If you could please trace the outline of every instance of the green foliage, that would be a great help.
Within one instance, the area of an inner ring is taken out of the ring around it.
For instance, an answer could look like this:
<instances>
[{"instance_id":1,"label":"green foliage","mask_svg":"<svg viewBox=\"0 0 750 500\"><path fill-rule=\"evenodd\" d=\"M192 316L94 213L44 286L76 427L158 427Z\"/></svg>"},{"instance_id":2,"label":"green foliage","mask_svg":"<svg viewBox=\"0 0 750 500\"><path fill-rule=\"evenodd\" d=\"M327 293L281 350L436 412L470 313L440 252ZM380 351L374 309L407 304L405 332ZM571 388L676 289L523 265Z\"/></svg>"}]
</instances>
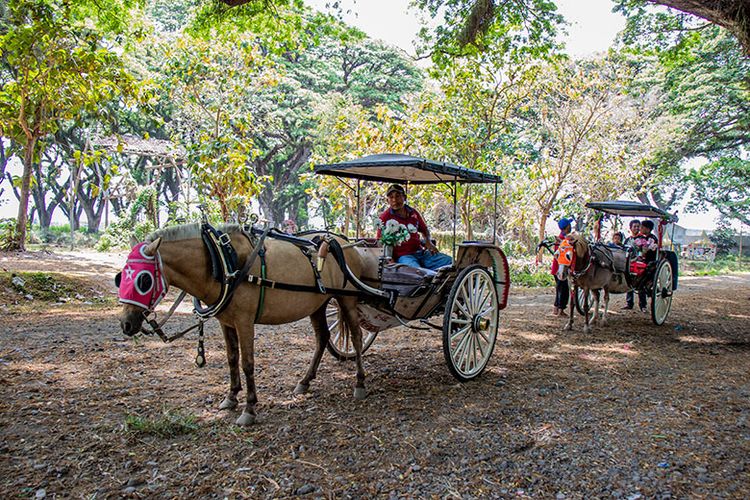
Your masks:
<instances>
[{"instance_id":1,"label":"green foliage","mask_svg":"<svg viewBox=\"0 0 750 500\"><path fill-rule=\"evenodd\" d=\"M19 294L32 296L34 300L49 302L57 302L77 297L81 300L86 300L97 303L104 303L111 302L111 297L104 295L90 288L90 284L85 279L69 276L61 273L39 272L8 272L0 271L0 289L9 289L14 290ZM14 284L13 278L20 278L20 283L17 279Z\"/></svg>"},{"instance_id":2,"label":"green foliage","mask_svg":"<svg viewBox=\"0 0 750 500\"><path fill-rule=\"evenodd\" d=\"M438 66L445 67L456 57L495 54L509 55L513 63L544 57L559 46L555 39L563 19L557 12L557 6L551 0L524 0L509 2L498 2L491 0L414 0L414 4L434 19L439 18L443 20L434 28L422 28L420 33L423 43L422 52L431 55L432 59Z\"/></svg>"},{"instance_id":3,"label":"green foliage","mask_svg":"<svg viewBox=\"0 0 750 500\"><path fill-rule=\"evenodd\" d=\"M686 178L691 184L695 191L695 197L691 199L687 206L687 210L691 212L699 212L711 205L726 218L732 220L738 220L745 224L750 224L750 161L728 156L709 163L698 169L693 169Z\"/></svg>"},{"instance_id":4,"label":"green foliage","mask_svg":"<svg viewBox=\"0 0 750 500\"><path fill-rule=\"evenodd\" d=\"M745 257L741 262L735 255L727 255L722 258L718 258L713 262L703 262L695 261L681 265L686 274L698 276L717 276L731 274L737 272L747 272L750 268L750 264Z\"/></svg>"},{"instance_id":5,"label":"green foliage","mask_svg":"<svg viewBox=\"0 0 750 500\"><path fill-rule=\"evenodd\" d=\"M716 257L722 257L728 255L732 250L738 247L736 231L723 219L709 237L710 241L716 245Z\"/></svg>"},{"instance_id":6,"label":"green foliage","mask_svg":"<svg viewBox=\"0 0 750 500\"><path fill-rule=\"evenodd\" d=\"M160 47L163 52L161 84L169 92L165 97L174 104L173 123L174 136L187 150L188 167L203 194L219 202L224 219L228 220L231 213L248 204L250 198L260 191L260 180L248 163L258 154L253 133L258 124L256 119L259 109L257 97L265 87L276 84L277 76L272 64L261 53L250 35L233 34L222 37L220 43L182 36L169 45Z\"/></svg>"},{"instance_id":7,"label":"green foliage","mask_svg":"<svg viewBox=\"0 0 750 500\"><path fill-rule=\"evenodd\" d=\"M158 228L157 209L157 194L152 186L146 186L140 190L135 200L131 203L127 215L110 224L100 237L95 246L96 250L104 252L114 249L131 248L130 240L133 238L138 241L143 241L147 235Z\"/></svg>"},{"instance_id":8,"label":"green foliage","mask_svg":"<svg viewBox=\"0 0 750 500\"><path fill-rule=\"evenodd\" d=\"M727 157L744 158L743 154L750 140L750 90L747 79L750 68L750 59L745 57L736 38L725 29L680 11L648 8L647 2L640 0L619 0L617 9L628 16L626 28L621 36L622 49L642 58L641 73L634 83L633 88L640 87L640 92L662 97L653 116L669 123L672 133L654 137L653 154L647 160L652 170L652 178L645 186L654 192L653 200L663 208L668 208L684 195L689 184L684 182L681 167L685 161L695 157L706 157L714 161ZM710 203L710 198L698 200L698 204Z\"/></svg>"},{"instance_id":9,"label":"green foliage","mask_svg":"<svg viewBox=\"0 0 750 500\"><path fill-rule=\"evenodd\" d=\"M124 70L115 40L126 29L134 29L128 22L130 9L137 3L127 0L106 0L94 3L77 0L9 0L0 35L0 135L7 137L21 146L24 166L20 189L21 197L18 220L20 228L17 244L22 250L25 239L27 209L33 163L39 160L38 141L59 128L64 121L78 119L81 114L96 116L100 109L100 103L131 94L133 85L129 74Z\"/></svg>"},{"instance_id":10,"label":"green foliage","mask_svg":"<svg viewBox=\"0 0 750 500\"><path fill-rule=\"evenodd\" d=\"M314 39L315 28L306 24L303 15L305 9L303 0L251 0L239 6L230 6L218 1L204 1L196 12L189 30L191 34L209 40L217 34L222 35L229 33L244 32L255 34L264 47L264 51L278 54L297 47Z\"/></svg>"},{"instance_id":11,"label":"green foliage","mask_svg":"<svg viewBox=\"0 0 750 500\"><path fill-rule=\"evenodd\" d=\"M11 218L7 218L3 219L0 219L0 250L7 251L13 249L18 248L18 235L16 229L16 220Z\"/></svg>"},{"instance_id":12,"label":"green foliage","mask_svg":"<svg viewBox=\"0 0 750 500\"><path fill-rule=\"evenodd\" d=\"M533 263L511 260L509 264L511 275L511 282L512 286L529 287L555 287L555 282L554 277L550 272L549 267L545 266L537 266Z\"/></svg>"},{"instance_id":13,"label":"green foliage","mask_svg":"<svg viewBox=\"0 0 750 500\"><path fill-rule=\"evenodd\" d=\"M67 246L71 246L71 236L75 247L86 247L90 248L96 245L98 241L98 234L92 233L85 229L79 229L73 232L72 237L69 223L61 225L52 225L48 228L44 229L39 226L32 226L30 240L31 243L41 243L46 245Z\"/></svg>"},{"instance_id":14,"label":"green foliage","mask_svg":"<svg viewBox=\"0 0 750 500\"><path fill-rule=\"evenodd\" d=\"M8 17L5 31L0 38L0 48L5 66L4 78L5 82L0 93L0 121L3 135L10 137L22 144L33 135L40 137L55 130L59 120L75 117L83 111L97 113L99 103L128 90L131 82L110 42L104 39L110 33L93 28L86 21L96 12L94 19L108 29L122 29L127 8L114 0L103 4L108 7L106 11L100 11L87 2L64 2L60 0L11 0L8 4Z\"/></svg>"},{"instance_id":15,"label":"green foliage","mask_svg":"<svg viewBox=\"0 0 750 500\"><path fill-rule=\"evenodd\" d=\"M162 438L170 438L196 432L199 428L198 420L196 416L178 411L165 409L161 416L153 418L143 417L136 415L127 415L125 419L125 431L129 434L135 436L154 436Z\"/></svg>"}]
</instances>

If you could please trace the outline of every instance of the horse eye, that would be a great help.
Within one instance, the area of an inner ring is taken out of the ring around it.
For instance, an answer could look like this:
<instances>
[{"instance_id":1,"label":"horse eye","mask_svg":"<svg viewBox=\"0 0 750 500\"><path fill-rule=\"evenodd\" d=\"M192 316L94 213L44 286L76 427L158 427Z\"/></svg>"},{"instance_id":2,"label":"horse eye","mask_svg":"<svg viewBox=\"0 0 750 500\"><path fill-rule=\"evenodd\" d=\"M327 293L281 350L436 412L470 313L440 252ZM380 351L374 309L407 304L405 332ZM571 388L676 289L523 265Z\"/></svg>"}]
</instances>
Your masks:
<instances>
[{"instance_id":1,"label":"horse eye","mask_svg":"<svg viewBox=\"0 0 750 500\"><path fill-rule=\"evenodd\" d=\"M153 279L150 273L146 272L140 272L136 278L135 285L139 293L144 294L148 293L151 289L153 285Z\"/></svg>"},{"instance_id":2,"label":"horse eye","mask_svg":"<svg viewBox=\"0 0 750 500\"><path fill-rule=\"evenodd\" d=\"M121 283L122 273L123 272L119 272L115 275L114 282L116 287L119 288Z\"/></svg>"}]
</instances>

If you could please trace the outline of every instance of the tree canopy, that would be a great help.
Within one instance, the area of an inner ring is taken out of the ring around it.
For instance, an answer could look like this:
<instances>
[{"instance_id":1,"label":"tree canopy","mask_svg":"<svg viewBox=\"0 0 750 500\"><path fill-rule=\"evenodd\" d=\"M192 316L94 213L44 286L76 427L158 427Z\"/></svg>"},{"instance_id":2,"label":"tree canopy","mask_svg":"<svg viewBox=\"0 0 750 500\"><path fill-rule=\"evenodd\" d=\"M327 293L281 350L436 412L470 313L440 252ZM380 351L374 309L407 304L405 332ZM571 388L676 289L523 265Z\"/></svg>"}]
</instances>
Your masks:
<instances>
[{"instance_id":1,"label":"tree canopy","mask_svg":"<svg viewBox=\"0 0 750 500\"><path fill-rule=\"evenodd\" d=\"M74 230L85 215L87 231L97 232L111 209L120 219L104 241L114 245L123 229L145 230L196 217L196 203L206 204L215 220L238 220L254 210L279 225L287 218L303 228L318 224L318 216L341 231L363 234L372 229L368 219L382 209L383 197L377 186L311 177L311 165L385 152L406 153L455 163L504 177L496 209L491 186L460 186L455 194L444 186L412 188L410 197L437 230L450 228L453 216L450 200L456 195L460 230L469 238L497 229L500 239L513 239L531 251L544 233L548 217L583 213L586 200L634 196L671 210L689 190L692 194L691 211L715 206L725 218L748 222L747 150L749 106L748 61L738 40L727 30L679 12L649 8L650 2L622 1L617 8L628 16L627 27L608 54L580 59L569 58L555 40L564 23L553 1L415 0L416 7L444 22L422 32L422 55L430 55L434 64L424 70L399 51L326 13L313 12L298 0L243 1L240 7L198 0L131 2L114 0L93 4L56 0L12 0L0 16L0 135L0 168L13 156L23 159L23 175L9 178L20 205L15 245L22 246L29 216L44 229L61 210ZM159 147L132 147L159 142ZM688 169L698 159L703 166Z\"/></svg>"}]
</instances>

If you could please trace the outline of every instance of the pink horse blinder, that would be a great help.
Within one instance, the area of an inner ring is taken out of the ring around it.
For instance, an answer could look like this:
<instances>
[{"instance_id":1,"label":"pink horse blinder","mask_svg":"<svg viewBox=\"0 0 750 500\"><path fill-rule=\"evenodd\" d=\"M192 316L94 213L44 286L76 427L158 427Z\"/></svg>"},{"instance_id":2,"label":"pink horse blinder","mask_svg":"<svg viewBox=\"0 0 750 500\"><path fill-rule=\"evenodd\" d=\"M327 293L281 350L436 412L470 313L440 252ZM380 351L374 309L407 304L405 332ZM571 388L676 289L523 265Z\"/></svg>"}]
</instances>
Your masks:
<instances>
[{"instance_id":1,"label":"pink horse blinder","mask_svg":"<svg viewBox=\"0 0 750 500\"><path fill-rule=\"evenodd\" d=\"M115 280L119 290L119 302L141 307L151 312L164 297L169 289L163 275L163 266L160 255L157 251L155 256L148 256L143 251L148 244L144 242L135 245L128 256L126 265L122 272L117 275Z\"/></svg>"}]
</instances>

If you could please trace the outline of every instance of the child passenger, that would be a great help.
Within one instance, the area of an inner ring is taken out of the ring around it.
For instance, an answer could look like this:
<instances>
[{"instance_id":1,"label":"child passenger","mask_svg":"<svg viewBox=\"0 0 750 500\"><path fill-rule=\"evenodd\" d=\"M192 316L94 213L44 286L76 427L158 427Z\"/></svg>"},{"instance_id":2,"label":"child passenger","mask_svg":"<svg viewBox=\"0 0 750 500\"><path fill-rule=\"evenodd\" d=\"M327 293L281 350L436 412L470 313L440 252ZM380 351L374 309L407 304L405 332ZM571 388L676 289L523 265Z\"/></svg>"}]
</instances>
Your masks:
<instances>
[{"instance_id":1,"label":"child passenger","mask_svg":"<svg viewBox=\"0 0 750 500\"><path fill-rule=\"evenodd\" d=\"M623 245L624 236L623 233L618 231L619 232L614 233L612 237L612 243L618 247Z\"/></svg>"}]
</instances>

